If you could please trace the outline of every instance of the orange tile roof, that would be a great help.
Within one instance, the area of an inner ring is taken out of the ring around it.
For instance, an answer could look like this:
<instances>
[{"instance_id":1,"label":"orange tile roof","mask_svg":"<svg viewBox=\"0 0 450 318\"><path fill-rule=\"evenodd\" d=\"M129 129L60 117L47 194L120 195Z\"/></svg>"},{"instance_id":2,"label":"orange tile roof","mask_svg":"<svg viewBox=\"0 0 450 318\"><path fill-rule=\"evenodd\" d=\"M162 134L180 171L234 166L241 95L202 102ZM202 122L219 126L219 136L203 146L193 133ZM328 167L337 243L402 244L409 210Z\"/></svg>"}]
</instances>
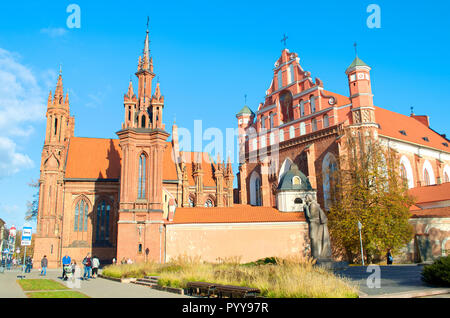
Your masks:
<instances>
[{"instance_id":1,"label":"orange tile roof","mask_svg":"<svg viewBox=\"0 0 450 318\"><path fill-rule=\"evenodd\" d=\"M303 212L289 213L281 212L274 208L270 207L259 207L247 205L241 205L239 204L232 207L225 207L221 208L217 207L207 208L202 207L184 208L176 208L173 224L204 223L244 223L267 222L301 222L306 220Z\"/></svg>"},{"instance_id":2,"label":"orange tile roof","mask_svg":"<svg viewBox=\"0 0 450 318\"><path fill-rule=\"evenodd\" d=\"M450 207L442 207L440 208L426 209L411 211L412 216L410 217L413 218L424 218L445 217L450 217Z\"/></svg>"},{"instance_id":3,"label":"orange tile roof","mask_svg":"<svg viewBox=\"0 0 450 318\"><path fill-rule=\"evenodd\" d=\"M336 100L336 106L338 107L350 104L351 102L349 98L349 97L339 94L330 91L324 90L323 91L323 95L329 96L333 96ZM328 104L327 106L329 106Z\"/></svg>"},{"instance_id":4,"label":"orange tile roof","mask_svg":"<svg viewBox=\"0 0 450 318\"><path fill-rule=\"evenodd\" d=\"M70 140L66 166L65 178L86 179L119 179L121 166L121 150L118 139L87 138L83 137L72 137ZM171 142L166 142L167 146L165 150L163 162L163 180L177 180L177 173L175 164L172 155L172 146ZM202 165L204 172L203 180L205 186L215 186L211 164L204 160ZM196 185L192 176L192 164L187 164L190 185ZM190 155L194 159L194 153L190 152L186 152L186 156Z\"/></svg>"},{"instance_id":5,"label":"orange tile roof","mask_svg":"<svg viewBox=\"0 0 450 318\"><path fill-rule=\"evenodd\" d=\"M379 134L390 137L402 140L445 151L450 153L450 147L446 147L441 143L449 143L446 139L414 118L384 109L379 107L375 107L375 116L376 120L380 125ZM406 136L400 133L401 129L406 132ZM423 137L428 137L429 141L423 140Z\"/></svg>"},{"instance_id":6,"label":"orange tile roof","mask_svg":"<svg viewBox=\"0 0 450 318\"><path fill-rule=\"evenodd\" d=\"M119 139L113 139L87 138L81 137L72 137L70 140L67 158L65 176L67 178L100 179L117 179L120 177L121 157L121 150L119 146Z\"/></svg>"},{"instance_id":7,"label":"orange tile roof","mask_svg":"<svg viewBox=\"0 0 450 318\"><path fill-rule=\"evenodd\" d=\"M409 189L409 194L415 197L416 201L416 205L423 203L442 201L450 200L450 182L442 183L442 184L426 186L418 187Z\"/></svg>"}]
</instances>

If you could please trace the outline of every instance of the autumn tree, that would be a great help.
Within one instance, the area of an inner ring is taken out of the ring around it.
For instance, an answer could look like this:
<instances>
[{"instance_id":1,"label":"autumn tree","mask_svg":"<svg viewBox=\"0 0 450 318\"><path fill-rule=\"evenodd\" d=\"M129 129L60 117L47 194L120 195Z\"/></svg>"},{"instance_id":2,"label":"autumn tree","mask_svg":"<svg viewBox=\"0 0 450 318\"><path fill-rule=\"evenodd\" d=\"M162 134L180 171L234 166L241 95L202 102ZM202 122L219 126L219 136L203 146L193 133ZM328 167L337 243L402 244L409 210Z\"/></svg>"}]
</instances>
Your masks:
<instances>
[{"instance_id":1,"label":"autumn tree","mask_svg":"<svg viewBox=\"0 0 450 318\"><path fill-rule=\"evenodd\" d=\"M39 182L37 181L30 181L29 186L33 188L37 188L36 192L33 196L32 201L27 201L27 211L25 216L25 220L28 221L33 220L37 220L38 211L39 195Z\"/></svg>"},{"instance_id":2,"label":"autumn tree","mask_svg":"<svg viewBox=\"0 0 450 318\"><path fill-rule=\"evenodd\" d=\"M412 237L412 227L408 221L410 216L409 207L414 203L412 198L408 193L406 180L402 179L395 151L382 144L380 140L372 135L369 130L354 129L345 131L343 136L342 147L344 155L340 156L337 170L333 173L332 180L330 209L329 216L329 229L334 245L344 252L350 262L360 257L360 243L357 222L362 222L362 239L364 254L368 263L379 260L385 255L388 248L397 251L410 241Z\"/></svg>"}]
</instances>

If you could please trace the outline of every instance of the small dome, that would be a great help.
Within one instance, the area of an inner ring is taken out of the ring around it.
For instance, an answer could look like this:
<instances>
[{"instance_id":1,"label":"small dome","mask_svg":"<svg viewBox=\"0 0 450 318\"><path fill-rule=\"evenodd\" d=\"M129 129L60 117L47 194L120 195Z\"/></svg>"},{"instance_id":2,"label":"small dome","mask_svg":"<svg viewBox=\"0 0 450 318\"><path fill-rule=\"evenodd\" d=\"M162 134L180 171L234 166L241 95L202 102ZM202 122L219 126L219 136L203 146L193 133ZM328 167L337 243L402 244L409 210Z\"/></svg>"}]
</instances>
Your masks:
<instances>
[{"instance_id":1,"label":"small dome","mask_svg":"<svg viewBox=\"0 0 450 318\"><path fill-rule=\"evenodd\" d=\"M299 170L297 165L293 164L290 169L290 170L283 174L281 178L277 190L313 190L307 177Z\"/></svg>"}]
</instances>

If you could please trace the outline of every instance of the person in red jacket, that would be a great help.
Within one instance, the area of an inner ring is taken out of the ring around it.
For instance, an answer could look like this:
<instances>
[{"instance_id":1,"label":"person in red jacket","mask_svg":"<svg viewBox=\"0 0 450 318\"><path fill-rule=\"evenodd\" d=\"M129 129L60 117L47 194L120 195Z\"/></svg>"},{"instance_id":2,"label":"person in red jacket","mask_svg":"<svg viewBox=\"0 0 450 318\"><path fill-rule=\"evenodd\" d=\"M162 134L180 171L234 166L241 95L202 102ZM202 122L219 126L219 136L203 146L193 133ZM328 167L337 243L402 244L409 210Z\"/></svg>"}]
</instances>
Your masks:
<instances>
[{"instance_id":1,"label":"person in red jacket","mask_svg":"<svg viewBox=\"0 0 450 318\"><path fill-rule=\"evenodd\" d=\"M90 253L88 253L86 257L83 259L84 271L83 279L86 280L88 280L92 277L91 276L92 260L90 256ZM87 279L86 278L87 275Z\"/></svg>"}]
</instances>

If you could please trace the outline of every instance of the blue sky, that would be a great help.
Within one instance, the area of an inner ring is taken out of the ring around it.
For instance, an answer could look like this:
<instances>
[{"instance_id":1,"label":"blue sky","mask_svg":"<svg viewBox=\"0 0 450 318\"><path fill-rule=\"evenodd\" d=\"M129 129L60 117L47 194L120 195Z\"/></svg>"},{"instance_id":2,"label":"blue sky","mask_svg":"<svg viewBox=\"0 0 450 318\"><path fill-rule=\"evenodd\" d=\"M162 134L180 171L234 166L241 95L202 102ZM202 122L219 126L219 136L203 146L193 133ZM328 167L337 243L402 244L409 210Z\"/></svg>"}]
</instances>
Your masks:
<instances>
[{"instance_id":1,"label":"blue sky","mask_svg":"<svg viewBox=\"0 0 450 318\"><path fill-rule=\"evenodd\" d=\"M283 47L280 41L285 32L288 36L287 48L298 53L302 67L324 82L325 89L348 95L345 70L354 58L353 42L358 42L358 56L372 67L372 85L375 105L408 115L412 105L416 114L429 114L432 128L449 136L447 94L450 90L449 34L450 22L447 17L450 7L449 1L291 1L282 5L274 1L128 1L120 3L109 1L72 1L41 1L1 2L0 7L0 139L0 216L9 225L23 226L27 200L31 200L35 190L28 187L28 183L39 178L40 155L43 144L45 128L45 107L49 89L54 91L60 62L63 70L64 88L70 92L71 111L76 117L75 136L115 138L123 119L123 95L126 91L130 77L136 70L138 56L142 53L147 16L150 16L151 54L165 100L164 120L169 130L176 115L178 125L192 130L194 120L203 119L203 128L216 127L223 129L236 126L235 114L243 107L245 93L250 107L256 109L271 81L272 69ZM68 29L65 23L69 15L65 8L75 2L81 9L81 29ZM381 28L368 29L366 22L369 14L366 9L373 2L381 8Z\"/></svg>"}]
</instances>

